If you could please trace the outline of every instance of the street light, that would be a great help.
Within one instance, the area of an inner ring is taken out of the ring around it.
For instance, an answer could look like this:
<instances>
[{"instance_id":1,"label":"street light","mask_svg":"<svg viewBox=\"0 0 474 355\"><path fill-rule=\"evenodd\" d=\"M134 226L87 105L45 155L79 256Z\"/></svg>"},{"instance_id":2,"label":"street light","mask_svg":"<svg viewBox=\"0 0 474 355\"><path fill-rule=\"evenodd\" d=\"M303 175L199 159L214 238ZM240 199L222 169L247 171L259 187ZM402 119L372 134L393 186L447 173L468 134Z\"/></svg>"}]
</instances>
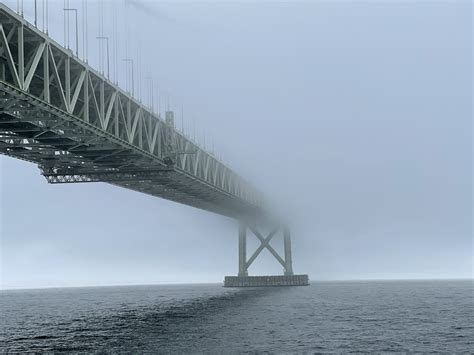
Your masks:
<instances>
[{"instance_id":1,"label":"street light","mask_svg":"<svg viewBox=\"0 0 474 355\"><path fill-rule=\"evenodd\" d=\"M75 8L64 8L64 11L73 11L75 14L76 33L76 55L78 58L78 24L77 9Z\"/></svg>"},{"instance_id":2,"label":"street light","mask_svg":"<svg viewBox=\"0 0 474 355\"><path fill-rule=\"evenodd\" d=\"M149 105L151 105L151 110L153 114L154 110L154 91L153 78L151 77L145 77L145 80L148 80L150 84L149 91Z\"/></svg>"},{"instance_id":3,"label":"street light","mask_svg":"<svg viewBox=\"0 0 474 355\"><path fill-rule=\"evenodd\" d=\"M105 36L100 36L95 38L102 40L106 40L107 52L107 77L110 81L109 70L109 38Z\"/></svg>"},{"instance_id":4,"label":"street light","mask_svg":"<svg viewBox=\"0 0 474 355\"><path fill-rule=\"evenodd\" d=\"M134 70L133 59L127 58L123 59L123 61L131 63L131 76L132 86L131 90L132 98L134 95Z\"/></svg>"}]
</instances>

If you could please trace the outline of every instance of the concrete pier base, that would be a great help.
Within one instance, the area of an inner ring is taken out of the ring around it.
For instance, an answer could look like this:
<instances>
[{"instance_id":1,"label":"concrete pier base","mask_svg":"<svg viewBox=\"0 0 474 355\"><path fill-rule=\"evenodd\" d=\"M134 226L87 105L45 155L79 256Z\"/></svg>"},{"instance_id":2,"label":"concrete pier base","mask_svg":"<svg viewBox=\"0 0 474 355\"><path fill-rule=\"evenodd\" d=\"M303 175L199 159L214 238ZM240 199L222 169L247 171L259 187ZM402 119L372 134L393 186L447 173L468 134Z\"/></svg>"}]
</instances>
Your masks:
<instances>
[{"instance_id":1,"label":"concrete pier base","mask_svg":"<svg viewBox=\"0 0 474 355\"><path fill-rule=\"evenodd\" d=\"M224 287L260 287L283 286L308 286L309 282L308 275L279 275L277 276L226 276L224 282Z\"/></svg>"}]
</instances>

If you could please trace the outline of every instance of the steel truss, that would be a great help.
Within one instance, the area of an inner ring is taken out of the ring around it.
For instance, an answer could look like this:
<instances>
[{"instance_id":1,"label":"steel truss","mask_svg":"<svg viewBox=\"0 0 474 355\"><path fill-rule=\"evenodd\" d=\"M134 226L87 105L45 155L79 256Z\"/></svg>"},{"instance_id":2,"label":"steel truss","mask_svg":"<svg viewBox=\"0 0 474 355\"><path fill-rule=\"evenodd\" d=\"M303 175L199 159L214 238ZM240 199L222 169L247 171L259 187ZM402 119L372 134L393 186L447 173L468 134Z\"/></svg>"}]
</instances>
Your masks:
<instances>
[{"instance_id":1,"label":"steel truss","mask_svg":"<svg viewBox=\"0 0 474 355\"><path fill-rule=\"evenodd\" d=\"M263 213L263 203L259 193L242 178L221 162L175 129L173 113L167 112L165 121L128 94L4 5L0 3L0 153L37 164L49 183L105 182L229 216L254 215Z\"/></svg>"}]
</instances>

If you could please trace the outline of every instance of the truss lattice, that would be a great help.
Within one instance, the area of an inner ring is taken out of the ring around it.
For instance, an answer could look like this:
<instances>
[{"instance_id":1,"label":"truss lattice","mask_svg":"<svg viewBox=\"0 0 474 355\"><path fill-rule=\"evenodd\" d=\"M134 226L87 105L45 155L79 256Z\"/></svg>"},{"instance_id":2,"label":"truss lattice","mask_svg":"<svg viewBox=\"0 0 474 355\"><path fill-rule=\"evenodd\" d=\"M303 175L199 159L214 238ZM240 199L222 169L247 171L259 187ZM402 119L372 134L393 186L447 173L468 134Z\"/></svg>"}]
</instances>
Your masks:
<instances>
[{"instance_id":1,"label":"truss lattice","mask_svg":"<svg viewBox=\"0 0 474 355\"><path fill-rule=\"evenodd\" d=\"M245 214L259 214L262 210L262 200L258 192L236 173L175 129L172 112L167 112L167 120L152 112L119 87L108 80L84 62L2 4L0 4L0 153L33 162L39 165L43 174L49 183L72 183L101 181L226 215L236 217Z\"/></svg>"}]
</instances>

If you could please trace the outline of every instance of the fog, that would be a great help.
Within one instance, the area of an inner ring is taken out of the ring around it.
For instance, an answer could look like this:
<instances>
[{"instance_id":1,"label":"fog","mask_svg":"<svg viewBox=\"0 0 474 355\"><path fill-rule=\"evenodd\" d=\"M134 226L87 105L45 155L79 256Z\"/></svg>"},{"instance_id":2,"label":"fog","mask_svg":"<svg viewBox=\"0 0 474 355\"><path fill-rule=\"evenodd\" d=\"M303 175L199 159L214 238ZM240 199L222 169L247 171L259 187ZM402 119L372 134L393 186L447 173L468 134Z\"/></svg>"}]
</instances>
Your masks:
<instances>
[{"instance_id":1,"label":"fog","mask_svg":"<svg viewBox=\"0 0 474 355\"><path fill-rule=\"evenodd\" d=\"M185 132L216 152L230 167L253 183L291 223L294 273L308 273L312 280L447 278L471 278L473 273L472 210L472 7L471 1L402 1L226 2L142 2L134 0L125 5L120 1L104 2L103 35L111 37L117 32L117 41L111 40L111 78L127 87L126 57L135 57L136 92L148 103L146 76L154 77L156 108L162 111L168 106L177 112L177 126L181 131L181 115ZM102 183L48 185L35 165L3 156L0 160L1 198L1 288L158 283L221 282L224 275L237 274L237 222L193 208ZM100 2L88 1L88 40L89 64L99 69ZM266 249L249 269L250 275L281 274L281 267ZM63 2L50 2L50 35L63 44ZM32 21L33 2L25 1L25 16ZM249 255L258 246L257 239L249 235ZM80 0L69 0L69 7L83 8ZM113 31L113 5L117 15L117 31ZM74 21L71 15L71 48L74 44ZM271 244L281 251L282 241L276 238ZM16 1L5 1L8 6L16 9Z\"/></svg>"}]
</instances>

